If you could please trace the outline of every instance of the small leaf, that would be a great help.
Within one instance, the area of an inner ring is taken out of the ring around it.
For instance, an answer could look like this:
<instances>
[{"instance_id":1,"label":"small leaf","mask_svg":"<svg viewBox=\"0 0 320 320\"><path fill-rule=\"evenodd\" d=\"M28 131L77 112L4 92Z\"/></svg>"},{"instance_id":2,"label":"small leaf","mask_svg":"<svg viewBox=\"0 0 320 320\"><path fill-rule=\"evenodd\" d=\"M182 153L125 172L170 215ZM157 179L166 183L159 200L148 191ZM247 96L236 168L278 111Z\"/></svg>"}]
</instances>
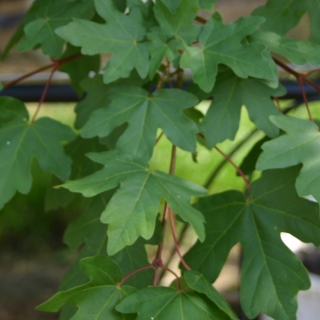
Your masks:
<instances>
[{"instance_id":1,"label":"small leaf","mask_svg":"<svg viewBox=\"0 0 320 320\"><path fill-rule=\"evenodd\" d=\"M117 286L117 282L121 281L121 271L118 265L110 258L103 256L94 256L96 257L83 259L81 262L81 269L92 279L89 283L76 287L66 291L61 291L56 294L46 302L37 307L37 310L46 311L57 312L63 305L68 304L76 305L79 309L77 313L71 318L73 320L88 319L86 320L111 319L117 320L124 319L133 319L132 315L125 317L114 310L116 305L127 296L136 291L137 290L129 286L119 287Z\"/></svg>"},{"instance_id":2,"label":"small leaf","mask_svg":"<svg viewBox=\"0 0 320 320\"><path fill-rule=\"evenodd\" d=\"M239 191L229 191L204 198L200 200L197 206L203 213L206 219L206 239L204 243L198 243L187 253L185 258L190 267L200 271L211 283L216 279L232 247L239 241L243 249L243 258L241 276L241 302L243 310L249 318L255 318L261 311L276 319L294 319L297 308L296 297L299 290L305 290L309 288L310 284L308 273L298 258L281 241L280 232L287 232L305 242L313 242L317 247L320 243L320 222L318 218L318 205L302 198L298 197L294 187L294 183L299 167L283 170L272 170L264 172L261 178L252 184L249 198L247 200Z\"/></svg>"},{"instance_id":3,"label":"small leaf","mask_svg":"<svg viewBox=\"0 0 320 320\"><path fill-rule=\"evenodd\" d=\"M169 9L172 14L174 14L178 7L181 1L182 0L159 0L162 1L164 5L165 3L165 6Z\"/></svg>"},{"instance_id":4,"label":"small leaf","mask_svg":"<svg viewBox=\"0 0 320 320\"><path fill-rule=\"evenodd\" d=\"M176 177L159 172L149 172L145 163L125 156L114 150L115 151L97 154L90 154L90 158L95 161L106 165L103 169L87 177L74 181L70 181L62 186L74 192L79 192L88 197L93 196L116 187L120 184L120 187L115 194L102 214L101 221L108 224L108 252L111 256L126 246L133 244L140 235L146 239L150 238L154 232L156 218L158 211L161 197L165 198L172 210L176 212L182 219L190 223L202 241L204 238L204 233L203 220L201 214L190 206L189 201L191 195L201 196L205 194L206 190L199 186ZM126 201L123 200L125 196Z\"/></svg>"},{"instance_id":5,"label":"small leaf","mask_svg":"<svg viewBox=\"0 0 320 320\"><path fill-rule=\"evenodd\" d=\"M157 320L173 319L177 320L194 319L227 320L232 319L204 295L200 295L189 291L181 291L172 287L149 287L132 294L126 298L119 304L116 306L116 310L125 313L137 313L136 320L142 320L159 319Z\"/></svg>"},{"instance_id":6,"label":"small leaf","mask_svg":"<svg viewBox=\"0 0 320 320\"><path fill-rule=\"evenodd\" d=\"M307 120L299 119L288 116L278 115L270 118L273 123L286 132L286 134L278 138L265 143L262 147L263 151L257 162L257 169L262 170L274 168L284 168L302 163L303 166L296 181L296 188L299 195L304 196L313 195L319 204L320 202L320 191L319 187L320 179L320 164L319 159L320 155L319 146L320 144L319 129L316 124Z\"/></svg>"},{"instance_id":7,"label":"small leaf","mask_svg":"<svg viewBox=\"0 0 320 320\"><path fill-rule=\"evenodd\" d=\"M225 315L226 319L234 320L238 318L225 300L212 285L203 275L198 272L194 271L188 271L184 273L184 277L189 287L199 293L205 294Z\"/></svg>"},{"instance_id":8,"label":"small leaf","mask_svg":"<svg viewBox=\"0 0 320 320\"><path fill-rule=\"evenodd\" d=\"M100 58L98 54L94 56L82 56L76 59L62 65L59 70L68 74L70 78L72 86L74 87L77 92L78 96L81 98L83 94L82 88L80 84L82 81L88 77L90 72L98 72L100 68ZM76 48L69 45L66 51L61 58L61 59L65 58L70 57L78 53L79 53L79 48Z\"/></svg>"},{"instance_id":9,"label":"small leaf","mask_svg":"<svg viewBox=\"0 0 320 320\"><path fill-rule=\"evenodd\" d=\"M145 34L145 30L143 26L143 20L139 10L134 8L129 15L126 15L116 9L111 1L97 0L95 2L97 11L101 17L107 21L107 24L99 24L94 22L81 19L74 19L74 21L66 26L56 29L56 33L61 37L75 46L80 46L82 54L89 55L93 55L101 53L113 53L104 70L104 83L110 83L119 78L125 78L129 76L131 71L135 68L139 74L141 78L146 78L149 69L148 58L148 50L142 42Z\"/></svg>"},{"instance_id":10,"label":"small leaf","mask_svg":"<svg viewBox=\"0 0 320 320\"><path fill-rule=\"evenodd\" d=\"M29 115L24 105L21 101L8 97L0 97L0 156L1 160L0 167L0 208L18 191L24 194L30 191L32 180L30 172L30 168L33 158L37 158L41 167L45 171L50 171L55 174L58 178L64 181L69 177L71 169L71 159L65 155L61 142L73 140L76 136L70 128L54 120L47 118L42 118L33 123L28 122Z\"/></svg>"},{"instance_id":11,"label":"small leaf","mask_svg":"<svg viewBox=\"0 0 320 320\"><path fill-rule=\"evenodd\" d=\"M191 68L195 83L197 83L201 89L207 92L211 91L215 83L217 73L219 64L228 65L238 77L244 78L253 77L273 81L277 81L277 73L272 69L276 68L275 64L271 61L271 57L263 54L264 47L258 44L249 43L243 45L242 41L245 37L251 34L263 23L264 19L260 17L253 17L241 18L235 22L224 25L214 17L206 23L201 32L199 38L200 47L188 47L183 55L181 59L181 67L186 68Z\"/></svg>"},{"instance_id":12,"label":"small leaf","mask_svg":"<svg viewBox=\"0 0 320 320\"><path fill-rule=\"evenodd\" d=\"M111 88L108 92L108 98L112 99L112 103L106 108L100 109L94 112L85 126L82 131L82 136L87 138L97 135L101 137L108 135L114 128L126 122L130 123L125 132L119 139L117 146L122 152L126 152L143 159L148 160L151 158L154 146L156 140L157 130L160 127L172 143L183 149L194 152L196 148L196 134L198 131L196 124L185 116L182 111L195 105L198 101L196 97L191 94L178 89L167 89L157 90L151 97L146 90L136 87L120 87Z\"/></svg>"},{"instance_id":13,"label":"small leaf","mask_svg":"<svg viewBox=\"0 0 320 320\"><path fill-rule=\"evenodd\" d=\"M209 12L212 12L214 4L216 3L216 0L199 0L199 6L200 8Z\"/></svg>"},{"instance_id":14,"label":"small leaf","mask_svg":"<svg viewBox=\"0 0 320 320\"><path fill-rule=\"evenodd\" d=\"M0 90L1 92L4 88L3 84L1 82L0 84Z\"/></svg>"}]
</instances>

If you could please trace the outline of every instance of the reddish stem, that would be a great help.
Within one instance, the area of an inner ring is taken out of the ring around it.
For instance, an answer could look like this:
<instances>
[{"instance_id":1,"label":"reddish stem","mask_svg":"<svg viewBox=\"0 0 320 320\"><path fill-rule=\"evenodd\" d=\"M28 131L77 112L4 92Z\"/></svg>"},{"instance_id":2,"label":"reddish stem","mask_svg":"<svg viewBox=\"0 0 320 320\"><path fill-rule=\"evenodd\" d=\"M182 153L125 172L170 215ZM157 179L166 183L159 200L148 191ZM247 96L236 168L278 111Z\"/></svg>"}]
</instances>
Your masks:
<instances>
[{"instance_id":1,"label":"reddish stem","mask_svg":"<svg viewBox=\"0 0 320 320\"><path fill-rule=\"evenodd\" d=\"M234 166L234 167L240 175L244 181L248 190L250 190L250 184L248 180L242 171L232 160L232 159L223 152L217 147L214 148L229 162L229 163Z\"/></svg>"},{"instance_id":2,"label":"reddish stem","mask_svg":"<svg viewBox=\"0 0 320 320\"><path fill-rule=\"evenodd\" d=\"M311 121L313 121L313 117L312 117L308 103L308 101L305 90L303 82L303 79L301 77L297 78L297 79L301 89L302 94L305 104L308 114L310 122Z\"/></svg>"},{"instance_id":3,"label":"reddish stem","mask_svg":"<svg viewBox=\"0 0 320 320\"><path fill-rule=\"evenodd\" d=\"M162 131L156 140L155 145L157 145L157 144L160 140L164 134L164 132Z\"/></svg>"},{"instance_id":4,"label":"reddish stem","mask_svg":"<svg viewBox=\"0 0 320 320\"><path fill-rule=\"evenodd\" d=\"M178 275L172 270L161 263L160 266L163 269L171 273L176 277L178 286L178 289L181 290L181 283Z\"/></svg>"},{"instance_id":5,"label":"reddish stem","mask_svg":"<svg viewBox=\"0 0 320 320\"><path fill-rule=\"evenodd\" d=\"M128 274L124 277L122 279L118 284L118 286L120 286L128 279L135 274L144 270L150 269L154 267L153 265L147 265L149 266L144 266L133 271Z\"/></svg>"},{"instance_id":6,"label":"reddish stem","mask_svg":"<svg viewBox=\"0 0 320 320\"><path fill-rule=\"evenodd\" d=\"M177 239L175 227L174 218L172 210L170 208L169 212L171 225L172 233L176 250L178 255L180 258L181 262L187 270L191 270L191 269L185 261L181 253L179 248L179 244Z\"/></svg>"}]
</instances>

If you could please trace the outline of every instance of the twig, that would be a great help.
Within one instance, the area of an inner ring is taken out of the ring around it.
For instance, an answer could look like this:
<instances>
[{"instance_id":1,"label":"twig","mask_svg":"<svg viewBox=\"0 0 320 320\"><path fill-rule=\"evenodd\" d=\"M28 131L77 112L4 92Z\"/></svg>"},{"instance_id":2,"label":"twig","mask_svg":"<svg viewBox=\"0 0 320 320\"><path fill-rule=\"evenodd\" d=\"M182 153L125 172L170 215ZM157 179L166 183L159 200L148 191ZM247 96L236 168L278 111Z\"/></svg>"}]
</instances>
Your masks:
<instances>
[{"instance_id":1,"label":"twig","mask_svg":"<svg viewBox=\"0 0 320 320\"><path fill-rule=\"evenodd\" d=\"M128 279L135 274L144 270L150 269L154 267L152 264L150 265L141 267L131 272L124 277L122 279L118 284L118 286L120 286Z\"/></svg>"}]
</instances>

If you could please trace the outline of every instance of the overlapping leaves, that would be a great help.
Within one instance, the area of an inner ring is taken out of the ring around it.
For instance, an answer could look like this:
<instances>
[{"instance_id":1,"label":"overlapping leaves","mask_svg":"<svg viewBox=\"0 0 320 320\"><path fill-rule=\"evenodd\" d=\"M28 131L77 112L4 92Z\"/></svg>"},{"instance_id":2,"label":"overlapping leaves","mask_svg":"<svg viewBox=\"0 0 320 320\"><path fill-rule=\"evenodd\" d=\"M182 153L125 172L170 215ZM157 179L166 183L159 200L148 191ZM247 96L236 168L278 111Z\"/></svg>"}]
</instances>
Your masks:
<instances>
[{"instance_id":1,"label":"overlapping leaves","mask_svg":"<svg viewBox=\"0 0 320 320\"><path fill-rule=\"evenodd\" d=\"M56 28L63 26L72 21L72 18L76 18L91 19L94 14L94 5L93 0L84 1L78 0L71 1L57 0L44 1L38 0L34 2L34 3L27 18L24 28L24 38L19 47L19 51L30 50L40 44L44 54L57 58L61 55L65 41L54 32Z\"/></svg>"},{"instance_id":2,"label":"overlapping leaves","mask_svg":"<svg viewBox=\"0 0 320 320\"><path fill-rule=\"evenodd\" d=\"M252 77L264 79L275 82L277 81L277 71L274 63L270 61L271 57L266 54L262 45L250 43L244 45L242 41L245 37L253 33L265 20L259 17L249 17L240 19L235 22L224 25L220 20L213 18L204 26L199 36L199 41L200 47L188 47L183 55L181 59L181 67L192 69L194 80L201 89L207 92L213 89L218 71L218 64L224 64L231 68L238 77L245 78Z\"/></svg>"},{"instance_id":3,"label":"overlapping leaves","mask_svg":"<svg viewBox=\"0 0 320 320\"><path fill-rule=\"evenodd\" d=\"M46 302L36 308L39 310L57 312L63 305L68 304L74 305L80 307L76 314L71 318L74 320L85 319L112 319L116 320L125 319L133 319L132 315L125 316L115 311L115 307L119 302L137 290L132 287L126 286L119 287L116 283L120 282L122 277L120 267L111 259L104 256L95 256L97 257L87 258L82 260L81 263L82 270L90 277L91 281L83 285L64 291L59 292Z\"/></svg>"},{"instance_id":4,"label":"overlapping leaves","mask_svg":"<svg viewBox=\"0 0 320 320\"><path fill-rule=\"evenodd\" d=\"M64 181L68 179L71 169L71 160L64 152L61 142L73 140L76 137L71 128L49 118L42 118L33 123L28 122L29 116L24 104L20 101L9 97L0 97L0 156L1 160L0 167L0 208L18 191L25 194L30 190L32 181L30 171L30 167L33 160L36 157L41 167L45 171L51 171L60 179Z\"/></svg>"},{"instance_id":5,"label":"overlapping leaves","mask_svg":"<svg viewBox=\"0 0 320 320\"><path fill-rule=\"evenodd\" d=\"M268 119L270 115L279 113L278 109L272 101L270 96L276 96L283 95L284 91L283 87L273 89L257 79L241 79L229 71L225 71L218 76L216 84L212 92L214 98L207 113L202 122L200 128L203 132L206 138L206 143L208 147L213 147L218 143L228 139L232 140L234 138L239 126L241 108L244 104L248 110L251 119L259 129L263 130L268 136L273 137L277 136L279 132L278 128Z\"/></svg>"},{"instance_id":6,"label":"overlapping leaves","mask_svg":"<svg viewBox=\"0 0 320 320\"><path fill-rule=\"evenodd\" d=\"M141 14L138 9L133 8L129 15L126 15L116 9L112 1L95 0L96 9L100 16L107 21L107 24L101 24L81 19L74 19L74 21L66 26L57 29L56 33L61 37L73 45L80 47L83 54L92 55L103 53L113 53L104 70L104 82L109 83L120 78L128 77L131 71L135 68L142 78L146 77L148 70L148 52L146 46L140 42L144 39L145 31Z\"/></svg>"},{"instance_id":7,"label":"overlapping leaves","mask_svg":"<svg viewBox=\"0 0 320 320\"><path fill-rule=\"evenodd\" d=\"M319 129L315 123L305 120L282 115L271 116L271 121L281 129L285 131L285 135L266 143L262 145L263 152L259 158L257 164L257 169L264 170L274 168L284 168L302 163L303 166L296 181L296 188L300 196L304 196L313 195L320 204L320 191L319 187L320 181L320 144Z\"/></svg>"},{"instance_id":8,"label":"overlapping leaves","mask_svg":"<svg viewBox=\"0 0 320 320\"><path fill-rule=\"evenodd\" d=\"M172 210L179 214L181 218L191 224L201 240L205 238L203 223L203 218L199 211L190 206L189 200L192 195L201 196L205 194L206 190L199 186L176 177L159 172L149 172L148 168L144 161L132 159L129 155L125 156L116 150L109 152L89 155L90 159L105 165L104 168L89 176L75 181L69 181L62 186L74 192L79 192L88 197L93 196L121 185L101 215L101 221L108 224L108 252L111 256L126 246L134 243L140 235L147 240L153 235L161 197L165 198Z\"/></svg>"},{"instance_id":9,"label":"overlapping leaves","mask_svg":"<svg viewBox=\"0 0 320 320\"><path fill-rule=\"evenodd\" d=\"M106 136L116 127L126 122L129 123L128 127L117 143L117 147L123 152L127 152L138 158L149 160L152 154L156 138L157 130L160 126L165 134L174 144L183 149L194 152L196 148L196 138L195 136L198 131L196 124L183 114L182 110L194 106L198 101L196 97L191 94L178 89L164 89L156 91L151 97L145 89L134 87L117 87L108 91L108 98L113 102L106 108L100 109L94 112L82 131L82 137L92 137L96 135L101 137Z\"/></svg>"},{"instance_id":10,"label":"overlapping leaves","mask_svg":"<svg viewBox=\"0 0 320 320\"><path fill-rule=\"evenodd\" d=\"M248 317L254 318L259 312L263 312L277 319L294 319L297 308L296 296L299 290L307 290L310 284L307 272L300 261L282 242L280 238L280 232L288 232L305 242L311 242L320 245L320 222L318 218L318 205L297 196L293 183L300 168L295 167L289 169L268 171L264 172L261 178L252 184L250 196L247 200L239 191L229 191L208 197L200 201L198 208L204 213L206 220L206 240L203 244L197 243L185 257L189 265L204 274L209 281L214 281L218 275L230 249L239 241L243 247L243 259L241 275L241 304Z\"/></svg>"}]
</instances>

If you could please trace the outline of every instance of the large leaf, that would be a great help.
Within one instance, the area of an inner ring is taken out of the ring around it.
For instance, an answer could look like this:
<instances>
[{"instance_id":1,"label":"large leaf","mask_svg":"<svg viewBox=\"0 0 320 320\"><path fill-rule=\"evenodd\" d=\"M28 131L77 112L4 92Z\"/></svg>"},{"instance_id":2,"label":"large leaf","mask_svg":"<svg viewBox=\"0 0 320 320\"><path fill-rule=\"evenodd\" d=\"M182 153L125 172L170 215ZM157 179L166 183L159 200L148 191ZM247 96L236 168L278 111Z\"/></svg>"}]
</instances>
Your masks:
<instances>
[{"instance_id":1,"label":"large leaf","mask_svg":"<svg viewBox=\"0 0 320 320\"><path fill-rule=\"evenodd\" d=\"M88 319L86 320L111 319L116 320L133 319L133 315L123 316L114 309L116 305L127 296L136 291L133 287L126 286L120 287L116 284L122 279L121 271L118 265L112 260L105 256L95 256L97 257L87 258L82 260L81 265L83 272L87 274L91 280L89 283L64 291L59 292L46 302L37 307L37 310L46 311L57 312L63 305L68 304L76 305L79 309L77 313L71 318L73 320Z\"/></svg>"},{"instance_id":2,"label":"large leaf","mask_svg":"<svg viewBox=\"0 0 320 320\"><path fill-rule=\"evenodd\" d=\"M310 26L310 40L316 42L320 45L320 35L319 31L320 27L320 18L319 20L320 12L320 1L318 0L307 0L305 1L306 5L306 8L309 16Z\"/></svg>"},{"instance_id":3,"label":"large leaf","mask_svg":"<svg viewBox=\"0 0 320 320\"><path fill-rule=\"evenodd\" d=\"M83 1L79 0L75 1L55 0L51 0L44 2L40 0L35 1L31 10L28 16L28 23L25 24L24 31L25 37L18 47L19 51L23 51L32 49L40 43L43 53L52 57L57 58L61 55L65 42L54 32L56 28L63 26L72 21L72 18L76 18L91 19L94 13L94 7L93 0Z\"/></svg>"},{"instance_id":4,"label":"large leaf","mask_svg":"<svg viewBox=\"0 0 320 320\"><path fill-rule=\"evenodd\" d=\"M320 144L319 129L316 124L307 120L299 119L288 116L279 115L271 117L271 121L281 129L285 131L286 134L274 140L267 142L262 146L263 152L259 158L257 164L257 169L262 170L274 168L284 168L302 163L303 166L296 181L296 188L300 196L304 196L313 195L320 204L320 191L319 187L320 179Z\"/></svg>"},{"instance_id":5,"label":"large leaf","mask_svg":"<svg viewBox=\"0 0 320 320\"><path fill-rule=\"evenodd\" d=\"M303 65L308 63L314 66L320 65L320 57L318 53L320 49L320 45L318 45L308 41L294 39L284 36L279 35L273 32L258 30L249 37L250 41L259 43L263 44L270 50L284 56L294 64Z\"/></svg>"},{"instance_id":6,"label":"large leaf","mask_svg":"<svg viewBox=\"0 0 320 320\"><path fill-rule=\"evenodd\" d=\"M277 81L277 74L275 64L270 62L271 58L263 53L264 49L262 45L250 43L244 45L242 41L245 37L251 34L263 23L264 19L259 17L249 17L240 19L235 22L224 25L220 20L213 18L206 23L201 32L199 38L200 47L188 47L183 55L181 59L181 66L185 68L191 68L195 81L203 91L209 92L213 87L215 82L219 64L223 64L229 66L238 77L245 78L252 77L264 79L271 81Z\"/></svg>"},{"instance_id":7,"label":"large leaf","mask_svg":"<svg viewBox=\"0 0 320 320\"><path fill-rule=\"evenodd\" d=\"M228 139L232 140L234 138L239 126L241 107L245 105L249 113L251 119L259 129L263 130L268 136L273 137L277 136L279 132L278 128L269 120L269 116L273 114L279 114L279 111L271 99L271 96L277 96L285 94L285 89L281 86L276 89L271 88L262 82L256 79L242 79L227 71L218 76L218 80L212 92L214 98L207 113L202 122L200 128L203 132L206 138L206 145L211 148L218 143Z\"/></svg>"},{"instance_id":8,"label":"large leaf","mask_svg":"<svg viewBox=\"0 0 320 320\"><path fill-rule=\"evenodd\" d=\"M136 320L148 320L153 319L164 320L168 319L183 320L192 320L196 319L213 320L225 320L236 319L236 317L231 318L230 316L231 312L227 313L206 296L187 290L178 290L172 287L149 287L132 294L123 300L115 309L123 313L137 313Z\"/></svg>"},{"instance_id":9,"label":"large leaf","mask_svg":"<svg viewBox=\"0 0 320 320\"><path fill-rule=\"evenodd\" d=\"M95 0L96 9L100 16L107 21L107 24L101 24L81 19L76 19L68 25L57 29L56 33L74 46L80 46L82 54L93 55L103 53L113 53L104 70L104 82L109 83L120 78L124 78L128 77L131 71L135 68L141 77L146 78L148 71L148 50L142 42L145 34L145 30L143 26L143 20L139 10L133 7L128 16L116 9L111 1Z\"/></svg>"},{"instance_id":10,"label":"large leaf","mask_svg":"<svg viewBox=\"0 0 320 320\"><path fill-rule=\"evenodd\" d=\"M255 318L259 312L263 312L277 319L294 319L297 308L296 296L299 290L306 290L310 285L308 274L301 262L281 241L280 232L287 232L305 242L311 242L320 245L320 222L318 218L318 208L317 204L301 198L296 194L294 183L299 167L289 169L268 171L264 172L261 178L252 184L250 194L247 200L239 191L229 191L201 199L198 208L204 213L206 220L206 240L203 244L197 243L185 257L191 268L198 270L212 282L216 279L227 257L230 250L236 243L240 242L243 249L243 259L241 275L241 301L243 309L249 318Z\"/></svg>"},{"instance_id":11,"label":"large leaf","mask_svg":"<svg viewBox=\"0 0 320 320\"><path fill-rule=\"evenodd\" d=\"M25 194L30 190L32 181L30 168L33 158L36 157L41 167L45 171L50 171L63 181L67 180L70 174L71 168L71 160L64 152L61 142L73 140L76 136L70 128L54 120L47 118L42 118L33 123L28 122L29 115L24 105L21 101L8 97L0 97L0 156L1 160L0 167L0 208L18 191Z\"/></svg>"},{"instance_id":12,"label":"large leaf","mask_svg":"<svg viewBox=\"0 0 320 320\"><path fill-rule=\"evenodd\" d=\"M91 159L105 165L103 169L87 177L74 181L69 181L62 186L74 192L80 192L86 197L90 197L111 189L121 185L101 215L101 221L108 224L108 252L111 256L126 246L135 242L139 236L149 239L154 232L155 224L161 198L164 197L173 211L180 215L182 219L190 223L202 241L205 235L204 231L202 214L190 206L189 199L191 195L202 196L207 192L204 188L176 177L159 172L150 172L144 162L132 159L128 156L121 155L117 150L109 152L89 155Z\"/></svg>"},{"instance_id":13,"label":"large leaf","mask_svg":"<svg viewBox=\"0 0 320 320\"><path fill-rule=\"evenodd\" d=\"M157 134L157 130L160 126L169 139L172 143L183 149L194 152L196 149L196 135L198 129L195 123L189 119L183 114L182 110L194 106L199 100L191 94L178 89L166 89L158 90L151 96L146 90L136 87L117 87L108 91L108 97L113 102L106 108L100 109L94 112L82 130L82 137L91 137L98 135L101 137L108 135L114 128L126 122L130 123L125 132L119 139L117 146L122 151L147 160L151 158Z\"/></svg>"}]
</instances>

